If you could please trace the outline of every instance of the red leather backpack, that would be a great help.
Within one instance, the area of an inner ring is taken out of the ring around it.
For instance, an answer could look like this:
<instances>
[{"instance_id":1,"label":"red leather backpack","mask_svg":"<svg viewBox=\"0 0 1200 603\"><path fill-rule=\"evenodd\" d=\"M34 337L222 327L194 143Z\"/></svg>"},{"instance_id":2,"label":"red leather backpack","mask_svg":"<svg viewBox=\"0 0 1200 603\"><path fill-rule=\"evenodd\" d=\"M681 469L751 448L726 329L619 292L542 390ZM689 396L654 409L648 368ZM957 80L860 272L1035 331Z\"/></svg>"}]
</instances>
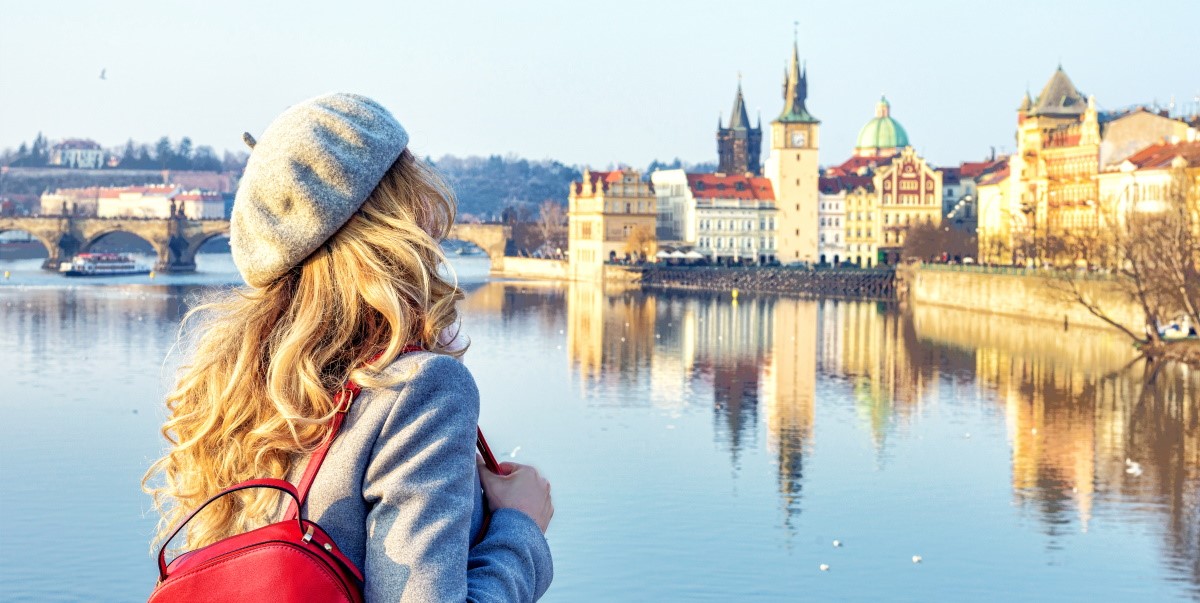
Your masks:
<instances>
[{"instance_id":1,"label":"red leather backpack","mask_svg":"<svg viewBox=\"0 0 1200 603\"><path fill-rule=\"evenodd\" d=\"M159 581L149 599L150 603L168 603L202 601L288 601L362 603L363 575L318 525L299 516L299 511L333 440L337 436L353 399L361 391L358 385L350 383L339 395L339 410L332 420L329 434L313 453L297 488L285 480L270 478L252 479L221 490L193 511L178 525L158 552ZM285 493L292 499L284 520L241 534L230 537L178 556L168 564L165 560L165 546L207 505L228 494L250 488L272 488Z\"/></svg>"}]
</instances>

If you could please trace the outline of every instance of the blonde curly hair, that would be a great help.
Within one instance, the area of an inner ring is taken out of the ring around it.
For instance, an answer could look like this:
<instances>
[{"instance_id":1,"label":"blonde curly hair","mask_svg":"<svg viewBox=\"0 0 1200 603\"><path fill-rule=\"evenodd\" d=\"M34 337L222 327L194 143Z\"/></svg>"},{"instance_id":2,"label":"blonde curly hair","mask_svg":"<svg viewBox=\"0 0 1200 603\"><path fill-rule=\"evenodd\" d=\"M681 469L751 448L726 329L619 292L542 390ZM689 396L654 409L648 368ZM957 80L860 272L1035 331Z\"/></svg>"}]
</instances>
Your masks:
<instances>
[{"instance_id":1,"label":"blonde curly hair","mask_svg":"<svg viewBox=\"0 0 1200 603\"><path fill-rule=\"evenodd\" d=\"M436 172L405 150L356 214L320 248L298 266L264 289L242 288L217 293L188 313L181 328L181 341L192 341L191 361L179 370L177 384L166 400L169 416L161 432L171 446L165 455L151 466L142 482L161 515L155 543L161 543L176 522L218 490L254 477L285 477L294 465L319 444L335 411L334 396L348 378L368 387L389 386L380 371L399 355L406 344L414 343L432 351L460 357L466 347L438 336L458 320L456 304L463 296L453 281L439 243L448 233L456 216L453 193ZM186 548L196 548L270 522L281 508L279 492L255 489L218 499L188 525Z\"/></svg>"}]
</instances>

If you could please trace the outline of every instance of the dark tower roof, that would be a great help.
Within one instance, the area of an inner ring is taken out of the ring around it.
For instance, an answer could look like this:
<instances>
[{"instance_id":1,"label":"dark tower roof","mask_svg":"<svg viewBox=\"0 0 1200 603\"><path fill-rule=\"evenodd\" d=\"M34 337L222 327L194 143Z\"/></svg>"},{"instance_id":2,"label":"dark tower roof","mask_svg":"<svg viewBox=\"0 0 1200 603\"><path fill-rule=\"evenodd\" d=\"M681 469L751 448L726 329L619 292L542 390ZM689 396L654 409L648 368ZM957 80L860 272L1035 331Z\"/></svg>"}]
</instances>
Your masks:
<instances>
[{"instance_id":1,"label":"dark tower roof","mask_svg":"<svg viewBox=\"0 0 1200 603\"><path fill-rule=\"evenodd\" d=\"M793 52L789 68L785 75L784 91L785 107L776 121L784 123L820 123L817 119L809 113L805 105L807 94L807 79L806 68L802 68L798 56L798 43L794 41Z\"/></svg>"},{"instance_id":2,"label":"dark tower roof","mask_svg":"<svg viewBox=\"0 0 1200 603\"><path fill-rule=\"evenodd\" d=\"M1030 114L1065 117L1082 115L1087 107L1086 97L1075 86L1060 64L1037 98Z\"/></svg>"},{"instance_id":3,"label":"dark tower roof","mask_svg":"<svg viewBox=\"0 0 1200 603\"><path fill-rule=\"evenodd\" d=\"M737 91L731 113L731 120L727 129L750 129L750 124L748 114L745 105L740 81L739 80Z\"/></svg>"}]
</instances>

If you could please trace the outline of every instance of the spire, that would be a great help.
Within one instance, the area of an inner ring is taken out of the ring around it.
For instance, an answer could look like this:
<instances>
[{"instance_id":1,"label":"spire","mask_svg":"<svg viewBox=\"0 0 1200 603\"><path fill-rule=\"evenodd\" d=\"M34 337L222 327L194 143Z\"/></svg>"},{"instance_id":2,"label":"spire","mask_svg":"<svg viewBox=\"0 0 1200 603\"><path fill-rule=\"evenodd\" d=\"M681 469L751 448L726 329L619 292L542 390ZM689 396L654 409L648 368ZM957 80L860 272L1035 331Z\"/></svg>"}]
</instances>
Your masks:
<instances>
[{"instance_id":1,"label":"spire","mask_svg":"<svg viewBox=\"0 0 1200 603\"><path fill-rule=\"evenodd\" d=\"M798 54L798 42L794 40L792 57L785 76L784 94L785 106L777 121L784 123L819 123L817 119L808 112L805 104L807 96L807 73L806 66L803 67Z\"/></svg>"},{"instance_id":2,"label":"spire","mask_svg":"<svg viewBox=\"0 0 1200 603\"><path fill-rule=\"evenodd\" d=\"M1027 112L1032 106L1032 101L1030 93L1027 89L1023 97L1020 105L1017 111L1023 112Z\"/></svg>"},{"instance_id":3,"label":"spire","mask_svg":"<svg viewBox=\"0 0 1200 603\"><path fill-rule=\"evenodd\" d=\"M1078 90L1060 64L1037 98L1031 114L1046 115L1058 117L1080 116L1086 108L1086 97Z\"/></svg>"},{"instance_id":4,"label":"spire","mask_svg":"<svg viewBox=\"0 0 1200 603\"><path fill-rule=\"evenodd\" d=\"M885 118L890 116L890 103L887 101L886 96L881 96L880 100L877 104L875 114L875 118Z\"/></svg>"},{"instance_id":5,"label":"spire","mask_svg":"<svg viewBox=\"0 0 1200 603\"><path fill-rule=\"evenodd\" d=\"M747 111L745 106L739 73L739 81L735 98L731 113L731 120L729 125L729 129L744 129L748 128L750 123Z\"/></svg>"}]
</instances>

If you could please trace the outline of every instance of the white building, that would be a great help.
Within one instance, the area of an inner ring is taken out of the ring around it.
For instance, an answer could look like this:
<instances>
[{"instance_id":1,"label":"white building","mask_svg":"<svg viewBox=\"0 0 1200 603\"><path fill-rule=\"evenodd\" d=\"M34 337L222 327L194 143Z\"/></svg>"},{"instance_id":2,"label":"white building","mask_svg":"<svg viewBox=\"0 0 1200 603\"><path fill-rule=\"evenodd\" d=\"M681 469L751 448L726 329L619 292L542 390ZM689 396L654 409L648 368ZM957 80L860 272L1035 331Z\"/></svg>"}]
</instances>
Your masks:
<instances>
[{"instance_id":1,"label":"white building","mask_svg":"<svg viewBox=\"0 0 1200 603\"><path fill-rule=\"evenodd\" d=\"M41 196L41 215L68 215L82 217L153 219L163 219L171 216L172 211L180 211L189 219L225 219L225 204L221 193L197 189L185 190L175 185L152 185L146 186L107 188L61 189Z\"/></svg>"},{"instance_id":2,"label":"white building","mask_svg":"<svg viewBox=\"0 0 1200 603\"><path fill-rule=\"evenodd\" d=\"M820 178L818 221L819 225L818 244L819 263L837 266L847 260L845 235L845 203L846 191L838 186L830 186L829 178Z\"/></svg>"},{"instance_id":3,"label":"white building","mask_svg":"<svg viewBox=\"0 0 1200 603\"><path fill-rule=\"evenodd\" d=\"M777 227L778 213L771 183L767 178L744 175L704 174L688 174L681 170L661 170L651 175L658 201L659 224L657 229L660 245L673 243L678 246L691 247L715 263L765 263L777 261Z\"/></svg>"},{"instance_id":4,"label":"white building","mask_svg":"<svg viewBox=\"0 0 1200 603\"><path fill-rule=\"evenodd\" d=\"M778 216L772 184L767 178L741 175L705 174L687 174L689 188L694 199L695 249L715 263L726 264L751 263L763 264L777 261L777 224Z\"/></svg>"},{"instance_id":5,"label":"white building","mask_svg":"<svg viewBox=\"0 0 1200 603\"><path fill-rule=\"evenodd\" d=\"M107 154L98 143L90 140L74 139L69 139L61 142L51 148L48 159L49 165L74 168L97 169L104 167L107 158Z\"/></svg>"},{"instance_id":6,"label":"white building","mask_svg":"<svg viewBox=\"0 0 1200 603\"><path fill-rule=\"evenodd\" d=\"M696 240L695 223L695 201L688 183L687 175L682 169L656 170L650 175L657 201L656 235L660 245L694 245Z\"/></svg>"}]
</instances>

